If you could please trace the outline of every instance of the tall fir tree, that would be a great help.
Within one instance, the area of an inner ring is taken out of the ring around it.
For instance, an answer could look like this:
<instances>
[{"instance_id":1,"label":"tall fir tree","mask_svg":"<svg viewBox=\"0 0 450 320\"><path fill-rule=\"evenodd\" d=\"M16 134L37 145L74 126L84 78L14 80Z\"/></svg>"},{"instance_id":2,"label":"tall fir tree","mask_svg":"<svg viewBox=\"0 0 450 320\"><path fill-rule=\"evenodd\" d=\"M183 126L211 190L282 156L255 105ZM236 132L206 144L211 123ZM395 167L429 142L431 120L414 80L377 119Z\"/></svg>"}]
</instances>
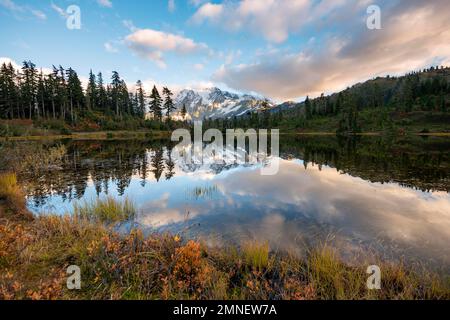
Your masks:
<instances>
[{"instance_id":1,"label":"tall fir tree","mask_svg":"<svg viewBox=\"0 0 450 320\"><path fill-rule=\"evenodd\" d=\"M163 88L164 102L163 109L165 110L168 121L172 120L171 119L170 116L172 112L172 111L176 110L176 107L175 107L172 99L173 93L166 87Z\"/></svg>"},{"instance_id":2,"label":"tall fir tree","mask_svg":"<svg viewBox=\"0 0 450 320\"><path fill-rule=\"evenodd\" d=\"M122 82L120 78L119 74L117 71L113 71L111 79L112 80L111 85L111 98L112 102L115 107L115 112L116 116L120 116L120 102L121 90Z\"/></svg>"},{"instance_id":3,"label":"tall fir tree","mask_svg":"<svg viewBox=\"0 0 450 320\"><path fill-rule=\"evenodd\" d=\"M311 103L309 97L310 96L307 96L304 103L305 107L305 115L306 119L310 119L312 114Z\"/></svg>"},{"instance_id":4,"label":"tall fir tree","mask_svg":"<svg viewBox=\"0 0 450 320\"><path fill-rule=\"evenodd\" d=\"M162 120L162 110L161 106L162 100L160 95L155 85L152 90L152 92L150 96L150 101L149 108L151 113L153 114L154 118L160 121Z\"/></svg>"},{"instance_id":5,"label":"tall fir tree","mask_svg":"<svg viewBox=\"0 0 450 320\"><path fill-rule=\"evenodd\" d=\"M109 111L107 109L107 105L108 99L107 94L103 80L103 76L101 72L99 72L97 76L97 84L96 86L98 95L97 98L96 108L101 111L105 112Z\"/></svg>"},{"instance_id":6,"label":"tall fir tree","mask_svg":"<svg viewBox=\"0 0 450 320\"><path fill-rule=\"evenodd\" d=\"M136 94L138 102L137 115L142 118L143 118L144 120L146 111L145 100L145 92L143 88L143 84L142 84L141 80L138 80L136 84L137 91Z\"/></svg>"},{"instance_id":7,"label":"tall fir tree","mask_svg":"<svg viewBox=\"0 0 450 320\"><path fill-rule=\"evenodd\" d=\"M22 101L28 111L28 116L31 120L36 106L37 84L37 71L35 67L35 64L30 61L24 61L22 67L22 83L21 87L22 95Z\"/></svg>"},{"instance_id":8,"label":"tall fir tree","mask_svg":"<svg viewBox=\"0 0 450 320\"><path fill-rule=\"evenodd\" d=\"M96 76L93 73L91 68L89 75L89 80L88 85L86 91L86 105L88 110L92 110L96 108L98 95L97 90Z\"/></svg>"},{"instance_id":9,"label":"tall fir tree","mask_svg":"<svg viewBox=\"0 0 450 320\"><path fill-rule=\"evenodd\" d=\"M182 119L185 120L186 118L187 113L186 106L187 105L183 104L181 112Z\"/></svg>"}]
</instances>

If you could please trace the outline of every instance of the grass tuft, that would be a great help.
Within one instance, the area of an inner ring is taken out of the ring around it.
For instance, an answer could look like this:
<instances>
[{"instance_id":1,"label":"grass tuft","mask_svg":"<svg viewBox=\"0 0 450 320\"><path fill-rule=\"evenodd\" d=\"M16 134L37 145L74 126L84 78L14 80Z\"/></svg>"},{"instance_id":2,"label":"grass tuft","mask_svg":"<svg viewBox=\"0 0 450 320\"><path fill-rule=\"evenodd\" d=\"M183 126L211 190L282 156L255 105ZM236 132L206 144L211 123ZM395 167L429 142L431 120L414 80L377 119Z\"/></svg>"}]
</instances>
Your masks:
<instances>
[{"instance_id":1,"label":"grass tuft","mask_svg":"<svg viewBox=\"0 0 450 320\"><path fill-rule=\"evenodd\" d=\"M13 173L5 173L0 175L0 199L5 199L20 193L20 190L17 184L17 178L15 174Z\"/></svg>"},{"instance_id":2,"label":"grass tuft","mask_svg":"<svg viewBox=\"0 0 450 320\"><path fill-rule=\"evenodd\" d=\"M246 242L242 247L242 253L245 262L255 270L262 271L268 268L269 262L269 245L267 242L262 244L254 241L250 242Z\"/></svg>"},{"instance_id":3,"label":"grass tuft","mask_svg":"<svg viewBox=\"0 0 450 320\"><path fill-rule=\"evenodd\" d=\"M99 198L94 201L90 203L86 201L80 204L74 204L74 214L76 217L83 218L93 221L96 221L104 223L113 223L127 221L135 217L136 213L136 208L132 201L126 198L122 201L118 201L112 197L108 197L103 199Z\"/></svg>"},{"instance_id":4,"label":"grass tuft","mask_svg":"<svg viewBox=\"0 0 450 320\"><path fill-rule=\"evenodd\" d=\"M21 189L17 182L17 178L15 173L2 173L0 176L0 210L1 216L7 217L11 219L19 218L20 219L25 218L30 219L31 215L26 208L25 199Z\"/></svg>"}]
</instances>

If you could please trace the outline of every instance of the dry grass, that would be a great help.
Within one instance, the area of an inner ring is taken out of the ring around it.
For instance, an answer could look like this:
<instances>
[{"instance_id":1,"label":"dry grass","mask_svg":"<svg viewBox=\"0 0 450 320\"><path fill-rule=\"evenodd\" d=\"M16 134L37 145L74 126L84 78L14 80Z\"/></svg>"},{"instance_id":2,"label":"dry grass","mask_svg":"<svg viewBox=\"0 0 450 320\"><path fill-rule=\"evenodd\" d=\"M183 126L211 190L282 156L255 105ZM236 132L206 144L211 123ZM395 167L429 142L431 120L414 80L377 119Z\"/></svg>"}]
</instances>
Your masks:
<instances>
[{"instance_id":1,"label":"dry grass","mask_svg":"<svg viewBox=\"0 0 450 320\"><path fill-rule=\"evenodd\" d=\"M31 215L26 208L25 199L21 189L17 182L17 178L15 173L0 173L0 219L8 218L12 220L19 219L30 219Z\"/></svg>"}]
</instances>

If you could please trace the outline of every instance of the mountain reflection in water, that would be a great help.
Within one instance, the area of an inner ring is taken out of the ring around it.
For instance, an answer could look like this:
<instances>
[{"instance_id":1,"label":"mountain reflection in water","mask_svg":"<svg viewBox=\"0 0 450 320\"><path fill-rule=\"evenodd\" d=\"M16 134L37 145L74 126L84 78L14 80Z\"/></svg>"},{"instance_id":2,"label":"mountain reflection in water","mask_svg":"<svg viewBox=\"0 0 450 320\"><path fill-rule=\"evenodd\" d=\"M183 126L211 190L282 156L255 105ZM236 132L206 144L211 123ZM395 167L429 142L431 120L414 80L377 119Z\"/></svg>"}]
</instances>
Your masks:
<instances>
[{"instance_id":1,"label":"mountain reflection in water","mask_svg":"<svg viewBox=\"0 0 450 320\"><path fill-rule=\"evenodd\" d=\"M299 137L281 136L280 147L281 160L278 175L262 177L258 165L188 165L172 158L173 143L166 141L65 141L67 156L61 168L35 176L25 174L19 178L25 182L29 208L36 213L47 212L70 213L74 201L90 200L98 196L129 197L137 204L139 211L136 222L147 231L161 231L182 232L189 237L201 238L215 245L240 242L249 239L269 242L272 249L286 250L301 255L306 246L329 240L344 255L363 249L388 258L420 261L450 270L450 196L449 192L450 139L430 137L427 141L421 138L391 140L378 137L364 137L357 139L339 139L332 137Z\"/></svg>"}]
</instances>

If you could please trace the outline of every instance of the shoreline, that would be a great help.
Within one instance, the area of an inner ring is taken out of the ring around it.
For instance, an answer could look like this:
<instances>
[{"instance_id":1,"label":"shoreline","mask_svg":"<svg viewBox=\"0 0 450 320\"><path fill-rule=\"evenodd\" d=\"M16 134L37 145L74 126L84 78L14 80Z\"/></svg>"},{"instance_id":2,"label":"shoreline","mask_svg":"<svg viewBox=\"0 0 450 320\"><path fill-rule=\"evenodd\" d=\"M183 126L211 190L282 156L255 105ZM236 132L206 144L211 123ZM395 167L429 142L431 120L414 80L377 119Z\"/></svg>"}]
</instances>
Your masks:
<instances>
[{"instance_id":1,"label":"shoreline","mask_svg":"<svg viewBox=\"0 0 450 320\"><path fill-rule=\"evenodd\" d=\"M73 133L68 135L54 134L45 135L27 136L0 137L0 141L26 141L53 140L65 139L82 140L93 140L124 139L124 140L132 138L144 138L153 139L166 138L170 137L170 131L99 131L97 132L81 132Z\"/></svg>"},{"instance_id":2,"label":"shoreline","mask_svg":"<svg viewBox=\"0 0 450 320\"><path fill-rule=\"evenodd\" d=\"M155 139L170 138L172 132L168 131L99 131L97 132L81 132L73 133L69 135L53 134L46 135L24 136L0 137L0 142L11 141L29 141L52 140L68 139L79 140L125 140L133 138L146 139ZM280 132L280 135L321 136L337 136L337 134L333 132ZM450 137L450 132L432 132L428 133L412 132L406 132L400 136L419 136L442 137ZM382 136L387 134L384 132L363 132L354 134L344 135L349 137L354 136Z\"/></svg>"}]
</instances>

